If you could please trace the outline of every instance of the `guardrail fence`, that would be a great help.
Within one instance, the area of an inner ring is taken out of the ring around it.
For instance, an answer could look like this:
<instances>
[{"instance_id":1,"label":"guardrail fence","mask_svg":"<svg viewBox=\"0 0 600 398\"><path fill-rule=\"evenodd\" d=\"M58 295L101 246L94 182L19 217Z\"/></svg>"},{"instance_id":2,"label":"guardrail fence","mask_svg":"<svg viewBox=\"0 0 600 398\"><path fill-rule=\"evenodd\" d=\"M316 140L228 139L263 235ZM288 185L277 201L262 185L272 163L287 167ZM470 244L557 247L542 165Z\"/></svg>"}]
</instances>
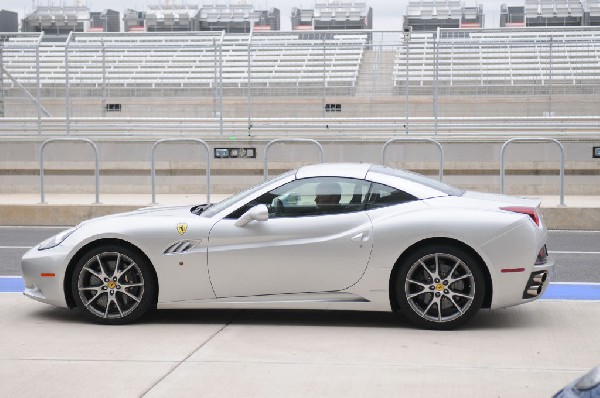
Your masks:
<instances>
[{"instance_id":1,"label":"guardrail fence","mask_svg":"<svg viewBox=\"0 0 600 398\"><path fill-rule=\"evenodd\" d=\"M206 156L206 201L210 203L211 185L211 148L204 140L189 138L174 138L170 139L162 139L154 142L151 153L150 164L152 199L152 204L156 204L156 148L162 144L169 143L175 144L182 143L200 144L205 150ZM565 186L565 151L563 146L558 140L551 138L534 138L515 138L507 140L502 146L500 154L500 192L504 194L505 182L505 156L507 147L514 143L532 143L543 142L556 144L560 150L560 163L559 170L560 180L559 184L560 192L560 205L565 207ZM98 148L94 142L86 138L67 137L63 138L55 138L44 141L39 148L40 168L40 185L41 203L45 203L44 158L44 151L48 144L55 142L81 142L89 144L94 152L94 167L96 199L95 203L99 203L100 184L99 180L100 170ZM390 145L397 143L407 144L412 143L430 143L435 145L439 152L439 163L438 178L442 182L444 174L444 151L443 144L433 139L423 138L402 137L391 139L384 143L381 149L381 162L384 166L387 160L386 153ZM264 162L263 176L266 181L268 177L269 152L273 145L280 144L306 144L313 145L317 148L320 162L324 162L324 148L317 140L297 138L299 139L278 139L268 142L265 146L263 154Z\"/></svg>"}]
</instances>

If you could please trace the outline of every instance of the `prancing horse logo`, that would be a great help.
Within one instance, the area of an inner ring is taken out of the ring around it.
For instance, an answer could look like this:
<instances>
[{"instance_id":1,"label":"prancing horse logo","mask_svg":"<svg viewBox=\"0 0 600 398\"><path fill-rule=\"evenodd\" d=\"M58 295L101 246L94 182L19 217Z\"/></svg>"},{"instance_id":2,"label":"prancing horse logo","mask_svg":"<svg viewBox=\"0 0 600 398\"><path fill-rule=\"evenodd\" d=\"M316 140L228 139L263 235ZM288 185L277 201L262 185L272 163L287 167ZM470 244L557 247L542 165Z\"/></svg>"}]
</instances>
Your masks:
<instances>
[{"instance_id":1,"label":"prancing horse logo","mask_svg":"<svg viewBox=\"0 0 600 398\"><path fill-rule=\"evenodd\" d=\"M188 225L185 223L179 223L177 226L177 230L180 235L182 235L186 233Z\"/></svg>"}]
</instances>

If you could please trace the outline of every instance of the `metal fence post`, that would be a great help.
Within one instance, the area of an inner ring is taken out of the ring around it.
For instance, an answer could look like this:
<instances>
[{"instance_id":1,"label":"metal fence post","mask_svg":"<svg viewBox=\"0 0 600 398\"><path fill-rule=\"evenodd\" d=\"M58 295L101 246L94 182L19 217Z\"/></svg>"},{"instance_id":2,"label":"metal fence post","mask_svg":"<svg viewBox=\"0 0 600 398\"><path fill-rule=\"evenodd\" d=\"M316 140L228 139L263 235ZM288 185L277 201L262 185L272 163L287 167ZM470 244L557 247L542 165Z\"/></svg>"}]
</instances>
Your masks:
<instances>
[{"instance_id":1,"label":"metal fence post","mask_svg":"<svg viewBox=\"0 0 600 398\"><path fill-rule=\"evenodd\" d=\"M46 145L52 142L61 141L68 141L83 142L87 143L91 145L95 155L95 204L99 204L99 156L97 147L94 142L88 139L84 138L53 138L55 139L50 139L43 142L40 148L39 154L40 158L40 180L41 202L42 204L46 203L45 201L44 182L44 149Z\"/></svg>"},{"instance_id":2,"label":"metal fence post","mask_svg":"<svg viewBox=\"0 0 600 398\"><path fill-rule=\"evenodd\" d=\"M438 133L439 107L439 91L438 86L439 82L439 27L437 31L433 35L433 55L434 59L433 61L434 73L433 86L434 96L433 100L434 106L433 113L434 111L434 134L437 135Z\"/></svg>"},{"instance_id":3,"label":"metal fence post","mask_svg":"<svg viewBox=\"0 0 600 398\"><path fill-rule=\"evenodd\" d=\"M155 198L156 194L155 183L156 174L155 167L155 151L158 145L164 143L181 143L186 142L191 143L195 143L203 145L206 150L207 158L206 165L207 163L206 172L206 191L207 189L206 197L207 203L210 203L210 195L211 191L210 184L210 148L208 144L204 141L200 139L188 138L190 139L182 138L174 138L170 139L162 139L154 143L152 150L151 157L151 176L152 198L152 204L156 204Z\"/></svg>"},{"instance_id":4,"label":"metal fence post","mask_svg":"<svg viewBox=\"0 0 600 398\"><path fill-rule=\"evenodd\" d=\"M565 162L564 147L558 140L550 138L533 138L514 138L507 141L503 144L501 151L501 165L500 169L501 185L501 193L504 194L505 163L505 155L506 147L513 142L531 143L540 142L551 142L557 144L560 150L560 206L566 206L564 200L564 172L565 168L564 163Z\"/></svg>"},{"instance_id":5,"label":"metal fence post","mask_svg":"<svg viewBox=\"0 0 600 398\"><path fill-rule=\"evenodd\" d=\"M248 122L247 120L248 135L252 134L251 133L252 123L252 100L251 67L251 58L252 36L252 32L250 32L247 45L247 63L248 61L247 68L247 80L248 102Z\"/></svg>"},{"instance_id":6,"label":"metal fence post","mask_svg":"<svg viewBox=\"0 0 600 398\"><path fill-rule=\"evenodd\" d=\"M39 52L40 43L38 42L36 49L36 93L37 109L37 113L38 135L41 135L41 123L42 125L41 116L42 112L41 97L41 91L40 68L40 50Z\"/></svg>"},{"instance_id":7,"label":"metal fence post","mask_svg":"<svg viewBox=\"0 0 600 398\"><path fill-rule=\"evenodd\" d=\"M70 71L69 62L69 46L72 36L72 31L69 35L67 40L65 44L65 88L66 116L65 114L66 120L66 131L67 135L70 134L70 124L71 110L70 87L70 80L69 69Z\"/></svg>"},{"instance_id":8,"label":"metal fence post","mask_svg":"<svg viewBox=\"0 0 600 398\"><path fill-rule=\"evenodd\" d=\"M444 180L443 179L444 157L444 153L443 146L439 142L433 139L423 138L395 138L387 141L382 148L381 155L382 163L385 167L385 156L387 147L391 144L397 142L432 143L437 146L440 155L439 164L438 176L440 181Z\"/></svg>"},{"instance_id":9,"label":"metal fence post","mask_svg":"<svg viewBox=\"0 0 600 398\"><path fill-rule=\"evenodd\" d=\"M311 139L303 139L297 138L299 139L276 139L269 142L266 146L264 152L264 180L267 180L268 176L268 151L270 147L274 144L279 143L308 143L315 144L319 151L321 164L324 160L324 153L322 145L318 141Z\"/></svg>"},{"instance_id":10,"label":"metal fence post","mask_svg":"<svg viewBox=\"0 0 600 398\"><path fill-rule=\"evenodd\" d=\"M101 108L102 116L105 117L107 112L106 105L106 71L106 50L105 45L104 38L101 39L102 62L102 97Z\"/></svg>"}]
</instances>

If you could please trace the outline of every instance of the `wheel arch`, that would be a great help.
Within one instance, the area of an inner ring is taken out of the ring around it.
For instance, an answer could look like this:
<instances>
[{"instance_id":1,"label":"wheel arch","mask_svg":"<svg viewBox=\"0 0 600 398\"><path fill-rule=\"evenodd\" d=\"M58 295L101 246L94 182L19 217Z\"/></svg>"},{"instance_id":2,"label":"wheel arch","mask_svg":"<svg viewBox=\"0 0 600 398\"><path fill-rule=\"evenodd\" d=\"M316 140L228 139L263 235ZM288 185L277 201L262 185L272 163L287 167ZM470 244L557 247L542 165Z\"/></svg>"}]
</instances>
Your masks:
<instances>
[{"instance_id":1,"label":"wheel arch","mask_svg":"<svg viewBox=\"0 0 600 398\"><path fill-rule=\"evenodd\" d=\"M151 268L156 287L157 287L155 300L158 298L159 290L159 286L157 274L153 264L146 254L138 247L132 243L118 238L104 238L90 242L80 248L71 259L67 267L63 283L63 288L67 304L69 308L73 308L76 306L74 298L72 294L72 273L77 263L85 253L95 248L106 245L116 245L124 247L134 251L141 256L147 261Z\"/></svg>"},{"instance_id":2,"label":"wheel arch","mask_svg":"<svg viewBox=\"0 0 600 398\"><path fill-rule=\"evenodd\" d=\"M389 293L390 305L395 313L399 308L397 303L396 290L393 285L396 278L397 273L401 267L404 261L410 254L419 249L426 246L430 246L436 244L446 244L458 247L466 251L470 254L481 264L481 268L484 275L485 283L485 294L482 306L482 308L490 308L493 295L493 288L491 276L488 268L485 262L478 252L464 242L451 238L428 238L415 243L406 249L399 257L396 261L390 274L389 285Z\"/></svg>"}]
</instances>

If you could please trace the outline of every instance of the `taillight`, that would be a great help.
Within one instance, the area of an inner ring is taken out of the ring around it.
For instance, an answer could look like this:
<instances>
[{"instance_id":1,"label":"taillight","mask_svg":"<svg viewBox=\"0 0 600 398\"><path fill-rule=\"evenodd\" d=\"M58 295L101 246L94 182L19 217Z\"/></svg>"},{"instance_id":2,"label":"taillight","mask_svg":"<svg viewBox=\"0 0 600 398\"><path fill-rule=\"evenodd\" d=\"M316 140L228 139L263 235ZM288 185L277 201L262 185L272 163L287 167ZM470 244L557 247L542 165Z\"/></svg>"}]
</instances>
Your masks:
<instances>
[{"instance_id":1,"label":"taillight","mask_svg":"<svg viewBox=\"0 0 600 398\"><path fill-rule=\"evenodd\" d=\"M529 215L533 221L534 221L537 226L540 226L540 219L538 214L536 210L536 208L528 207L514 206L510 206L508 207L502 207L501 210L509 211Z\"/></svg>"}]
</instances>

